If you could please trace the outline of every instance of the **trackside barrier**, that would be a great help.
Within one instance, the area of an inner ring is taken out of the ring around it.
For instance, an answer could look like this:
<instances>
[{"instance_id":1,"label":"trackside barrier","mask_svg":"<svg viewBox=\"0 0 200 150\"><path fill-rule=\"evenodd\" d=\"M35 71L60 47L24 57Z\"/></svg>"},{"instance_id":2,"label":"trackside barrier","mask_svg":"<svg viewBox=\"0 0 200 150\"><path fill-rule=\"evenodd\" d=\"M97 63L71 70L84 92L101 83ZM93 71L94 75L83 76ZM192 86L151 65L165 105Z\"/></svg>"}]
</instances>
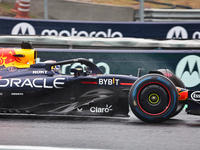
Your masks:
<instances>
[{"instance_id":1,"label":"trackside barrier","mask_svg":"<svg viewBox=\"0 0 200 150\"><path fill-rule=\"evenodd\" d=\"M19 2L19 0L16 0L15 4L13 9L10 10L13 12L18 12Z\"/></svg>"},{"instance_id":2,"label":"trackside barrier","mask_svg":"<svg viewBox=\"0 0 200 150\"><path fill-rule=\"evenodd\" d=\"M91 37L100 37L111 38L126 37L153 39L200 39L200 22L188 22L190 23L182 22L180 23L176 22L171 22L167 23L161 22L154 23L154 22L143 23L139 22L99 22L77 21L55 20L28 19L16 18L0 17L0 31L0 35L24 35L61 36L68 37L72 36Z\"/></svg>"},{"instance_id":3,"label":"trackside barrier","mask_svg":"<svg viewBox=\"0 0 200 150\"><path fill-rule=\"evenodd\" d=\"M19 46L19 44L23 41L30 41L33 45L35 47L50 47L55 48L86 49L103 49L101 48L108 49L128 49L135 50L133 49L152 50L179 50L177 49L186 50L191 49L200 50L200 44L199 40L154 40L150 39L134 38L105 38L83 37L72 37L50 36L0 36L0 46Z\"/></svg>"},{"instance_id":4,"label":"trackside barrier","mask_svg":"<svg viewBox=\"0 0 200 150\"><path fill-rule=\"evenodd\" d=\"M200 18L200 9L145 9L144 12L144 21L147 22L184 22L192 22L196 21L199 22ZM135 15L134 19L135 21L139 21L139 11L135 11Z\"/></svg>"},{"instance_id":5,"label":"trackside barrier","mask_svg":"<svg viewBox=\"0 0 200 150\"><path fill-rule=\"evenodd\" d=\"M17 14L15 17L16 18L30 18L29 15L30 8L30 4L31 0L20 0L19 3Z\"/></svg>"}]
</instances>

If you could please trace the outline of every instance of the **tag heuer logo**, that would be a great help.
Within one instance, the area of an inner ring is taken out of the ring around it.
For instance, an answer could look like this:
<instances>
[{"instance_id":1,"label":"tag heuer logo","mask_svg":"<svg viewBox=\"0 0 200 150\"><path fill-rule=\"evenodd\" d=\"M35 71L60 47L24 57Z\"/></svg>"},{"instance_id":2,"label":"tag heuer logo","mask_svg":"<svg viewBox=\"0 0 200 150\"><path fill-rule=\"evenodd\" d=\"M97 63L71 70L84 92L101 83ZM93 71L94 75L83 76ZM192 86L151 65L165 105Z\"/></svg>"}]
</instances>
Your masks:
<instances>
[{"instance_id":1,"label":"tag heuer logo","mask_svg":"<svg viewBox=\"0 0 200 150\"><path fill-rule=\"evenodd\" d=\"M200 57L196 55L189 55L180 60L178 64L177 65L175 74L183 81L186 87L193 87L197 86L200 82Z\"/></svg>"},{"instance_id":2,"label":"tag heuer logo","mask_svg":"<svg viewBox=\"0 0 200 150\"><path fill-rule=\"evenodd\" d=\"M34 27L30 24L25 22L21 22L23 23L20 23L14 26L11 32L11 35L36 35L36 33Z\"/></svg>"},{"instance_id":3,"label":"tag heuer logo","mask_svg":"<svg viewBox=\"0 0 200 150\"><path fill-rule=\"evenodd\" d=\"M172 28L171 28L167 34L166 38L169 39L187 39L188 38L188 34L186 30L184 30L186 29L180 26L176 26Z\"/></svg>"}]
</instances>

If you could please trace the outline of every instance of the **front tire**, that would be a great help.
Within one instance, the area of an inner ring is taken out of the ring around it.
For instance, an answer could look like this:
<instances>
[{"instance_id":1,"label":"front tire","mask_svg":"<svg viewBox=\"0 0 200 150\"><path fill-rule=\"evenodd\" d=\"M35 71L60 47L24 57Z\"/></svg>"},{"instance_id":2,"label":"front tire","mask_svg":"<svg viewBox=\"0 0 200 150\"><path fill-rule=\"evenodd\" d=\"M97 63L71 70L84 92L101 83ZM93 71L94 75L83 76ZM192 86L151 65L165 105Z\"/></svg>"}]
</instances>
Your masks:
<instances>
[{"instance_id":1,"label":"front tire","mask_svg":"<svg viewBox=\"0 0 200 150\"><path fill-rule=\"evenodd\" d=\"M169 119L176 111L178 104L178 94L175 86L169 79L162 75L156 74L149 74L144 76L143 76L136 81L131 88L129 94L129 101L130 107L134 114L140 119L146 122L153 123L157 123L165 121Z\"/></svg>"}]
</instances>

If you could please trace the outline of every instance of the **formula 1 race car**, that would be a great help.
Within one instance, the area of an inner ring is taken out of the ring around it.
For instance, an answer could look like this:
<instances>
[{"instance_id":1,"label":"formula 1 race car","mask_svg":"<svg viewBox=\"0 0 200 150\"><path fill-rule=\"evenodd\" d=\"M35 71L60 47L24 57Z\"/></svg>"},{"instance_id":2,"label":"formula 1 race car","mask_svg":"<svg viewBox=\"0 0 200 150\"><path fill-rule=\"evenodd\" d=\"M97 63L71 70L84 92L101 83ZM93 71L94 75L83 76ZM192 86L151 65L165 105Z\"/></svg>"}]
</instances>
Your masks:
<instances>
[{"instance_id":1,"label":"formula 1 race car","mask_svg":"<svg viewBox=\"0 0 200 150\"><path fill-rule=\"evenodd\" d=\"M162 122L178 114L183 108L186 102L188 106L187 112L191 114L200 114L199 108L200 92L190 91L186 89L182 81L169 70L167 69L160 69L155 71L151 71L147 74L141 77L122 75L113 75L115 74L105 75L95 64L84 58L80 58L62 61L58 62L50 61L35 64L35 61L37 54L36 50L32 49L29 43L23 43L22 48L17 52L13 49L8 48L0 49L0 53L2 61L1 66L5 66L0 71L0 112L2 115L7 114L17 114L21 115L25 114L42 115L56 115L97 116L114 116L127 117L130 110L140 119L146 122L155 123ZM73 68L70 70L73 75L69 74L61 74L59 71L60 66L74 63L78 63L82 64L83 68ZM8 63L4 62L9 59Z\"/></svg>"}]
</instances>

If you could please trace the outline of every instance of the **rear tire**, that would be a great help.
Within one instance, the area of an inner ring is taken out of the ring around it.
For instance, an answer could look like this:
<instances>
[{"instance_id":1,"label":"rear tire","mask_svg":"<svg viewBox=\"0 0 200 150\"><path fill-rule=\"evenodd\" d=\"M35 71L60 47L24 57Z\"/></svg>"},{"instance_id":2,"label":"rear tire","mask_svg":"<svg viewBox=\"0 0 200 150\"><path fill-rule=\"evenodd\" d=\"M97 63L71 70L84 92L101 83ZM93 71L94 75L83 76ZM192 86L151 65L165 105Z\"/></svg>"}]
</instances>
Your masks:
<instances>
[{"instance_id":1,"label":"rear tire","mask_svg":"<svg viewBox=\"0 0 200 150\"><path fill-rule=\"evenodd\" d=\"M186 88L184 84L181 80L180 78L175 75L168 69L159 69L156 71L150 71L150 73L162 74L162 75L167 77L168 78L173 82L176 87L185 88ZM173 117L180 113L183 109L186 103L186 101L179 101L179 104L178 104L176 112L170 117Z\"/></svg>"},{"instance_id":2,"label":"rear tire","mask_svg":"<svg viewBox=\"0 0 200 150\"><path fill-rule=\"evenodd\" d=\"M176 110L176 112L171 116L173 117L180 113L183 109L185 107L186 101L180 101L178 102L178 106ZM175 85L176 86L182 88L186 88L184 84L181 80L181 78L180 80L177 76L176 81L176 83L175 83L172 81Z\"/></svg>"},{"instance_id":3,"label":"rear tire","mask_svg":"<svg viewBox=\"0 0 200 150\"><path fill-rule=\"evenodd\" d=\"M176 112L178 104L178 94L175 86L169 79L162 75L156 74L149 74L144 76L143 76L136 81L131 88L129 94L129 101L130 107L134 114L140 119L146 122L153 123L157 123L165 121L169 119Z\"/></svg>"}]
</instances>

